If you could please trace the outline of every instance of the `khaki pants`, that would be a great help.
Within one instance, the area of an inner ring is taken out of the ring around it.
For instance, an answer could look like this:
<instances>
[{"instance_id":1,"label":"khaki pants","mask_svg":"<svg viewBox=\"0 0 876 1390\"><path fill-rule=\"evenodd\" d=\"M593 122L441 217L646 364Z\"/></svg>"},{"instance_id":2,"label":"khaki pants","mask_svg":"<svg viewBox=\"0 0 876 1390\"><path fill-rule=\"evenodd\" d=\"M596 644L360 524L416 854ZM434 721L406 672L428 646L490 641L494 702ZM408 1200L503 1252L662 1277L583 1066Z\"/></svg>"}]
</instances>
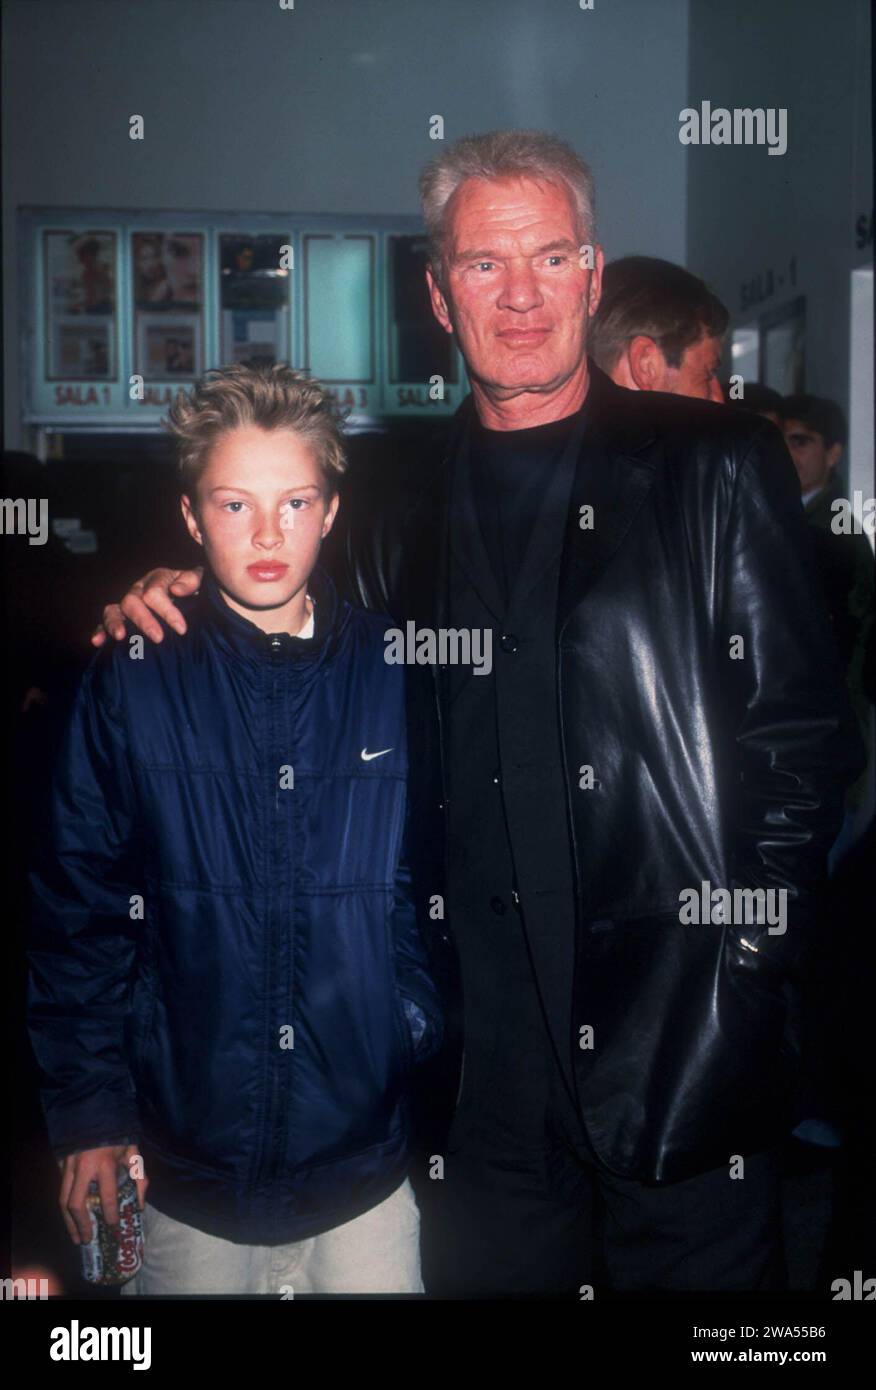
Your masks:
<instances>
[{"instance_id":1,"label":"khaki pants","mask_svg":"<svg viewBox=\"0 0 876 1390\"><path fill-rule=\"evenodd\" d=\"M419 1209L408 1179L385 1200L349 1222L311 1238L279 1246L245 1246L206 1234L163 1214L147 1202L143 1211L144 1263L137 1275L121 1288L124 1295L141 1296L200 1294L271 1294L285 1299L308 1293L422 1293L419 1244Z\"/></svg>"}]
</instances>

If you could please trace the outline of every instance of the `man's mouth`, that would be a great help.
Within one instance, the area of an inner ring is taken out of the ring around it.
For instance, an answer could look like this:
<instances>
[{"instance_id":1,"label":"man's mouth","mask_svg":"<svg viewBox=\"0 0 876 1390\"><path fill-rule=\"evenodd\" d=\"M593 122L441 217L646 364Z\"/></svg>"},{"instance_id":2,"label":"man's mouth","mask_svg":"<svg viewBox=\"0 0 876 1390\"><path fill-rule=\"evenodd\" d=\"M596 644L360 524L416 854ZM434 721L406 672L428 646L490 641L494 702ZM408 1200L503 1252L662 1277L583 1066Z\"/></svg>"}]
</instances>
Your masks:
<instances>
[{"instance_id":1,"label":"man's mouth","mask_svg":"<svg viewBox=\"0 0 876 1390\"><path fill-rule=\"evenodd\" d=\"M550 332L551 328L515 328L511 329L499 330L497 334L505 343L511 346L528 346L541 343Z\"/></svg>"},{"instance_id":2,"label":"man's mouth","mask_svg":"<svg viewBox=\"0 0 876 1390\"><path fill-rule=\"evenodd\" d=\"M275 581L285 575L288 570L289 566L281 563L267 562L253 564L247 567L247 573L255 580L261 582Z\"/></svg>"}]
</instances>

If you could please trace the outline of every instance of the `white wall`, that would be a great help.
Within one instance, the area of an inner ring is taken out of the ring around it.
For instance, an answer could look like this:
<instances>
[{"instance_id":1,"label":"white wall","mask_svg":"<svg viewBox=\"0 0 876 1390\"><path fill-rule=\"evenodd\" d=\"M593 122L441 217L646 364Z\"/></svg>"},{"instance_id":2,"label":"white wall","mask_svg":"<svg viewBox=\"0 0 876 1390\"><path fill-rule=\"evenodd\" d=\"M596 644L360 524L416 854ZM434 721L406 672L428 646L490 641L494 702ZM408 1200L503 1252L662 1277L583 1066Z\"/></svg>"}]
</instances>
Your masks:
<instances>
[{"instance_id":1,"label":"white wall","mask_svg":"<svg viewBox=\"0 0 876 1390\"><path fill-rule=\"evenodd\" d=\"M855 224L859 214L872 212L872 178L869 5L864 0L691 0L689 105L698 108L705 98L715 107L787 107L788 149L783 156L769 156L764 147L691 147L688 189L688 265L710 283L741 325L753 317L740 303L740 284L770 268L777 275L796 256L797 286L780 285L757 312L769 311L800 293L806 295L806 389L836 399L849 410L850 276L854 268L872 262L874 249L855 247Z\"/></svg>"},{"instance_id":2,"label":"white wall","mask_svg":"<svg viewBox=\"0 0 876 1390\"><path fill-rule=\"evenodd\" d=\"M641 249L676 260L685 259L685 152L677 141L677 118L687 87L687 0L594 0L594 10L584 12L574 0L297 0L293 11L283 11L275 0L8 0L3 6L3 194L6 447L19 445L18 278L15 214L19 204L327 212L416 212L416 173L436 147L428 137L428 118L438 112L446 121L446 137L502 126L539 125L567 138L591 161L598 179L601 236L611 256ZM128 140L128 117L145 116L146 142Z\"/></svg>"}]
</instances>

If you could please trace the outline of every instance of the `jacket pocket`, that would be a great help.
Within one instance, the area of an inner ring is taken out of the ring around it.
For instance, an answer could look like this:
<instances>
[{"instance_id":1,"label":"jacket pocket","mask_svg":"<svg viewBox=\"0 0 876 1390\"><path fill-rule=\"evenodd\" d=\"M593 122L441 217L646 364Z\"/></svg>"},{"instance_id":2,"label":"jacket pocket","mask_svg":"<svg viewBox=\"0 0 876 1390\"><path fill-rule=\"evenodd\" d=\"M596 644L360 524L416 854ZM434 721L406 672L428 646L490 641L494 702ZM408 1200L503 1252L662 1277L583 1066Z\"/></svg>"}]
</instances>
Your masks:
<instances>
[{"instance_id":1,"label":"jacket pocket","mask_svg":"<svg viewBox=\"0 0 876 1390\"><path fill-rule=\"evenodd\" d=\"M751 1019L760 1025L766 1038L771 1039L781 1053L791 1056L796 1056L796 1049L790 1042L787 1027L790 1005L795 1003L793 986L776 965L765 958L742 929L727 927L725 931L723 950L723 964L726 975L740 1001L745 1001L751 1010Z\"/></svg>"},{"instance_id":2,"label":"jacket pocket","mask_svg":"<svg viewBox=\"0 0 876 1390\"><path fill-rule=\"evenodd\" d=\"M397 1029L401 1042L404 1074L408 1074L414 1067L415 1053L408 1020L405 1011L403 998L396 992L395 999L395 1014Z\"/></svg>"},{"instance_id":3,"label":"jacket pocket","mask_svg":"<svg viewBox=\"0 0 876 1390\"><path fill-rule=\"evenodd\" d=\"M614 1172L648 1181L670 1181L724 1162L726 1154L754 1151L779 1119L788 1080L788 1050L784 1044L786 1005L783 983L774 972L756 970L761 964L728 928L719 924L682 925L674 913L653 918L600 924L579 956L575 984L574 1025L591 1024L590 1048L575 1051L574 1065L583 1117L597 1153Z\"/></svg>"}]
</instances>

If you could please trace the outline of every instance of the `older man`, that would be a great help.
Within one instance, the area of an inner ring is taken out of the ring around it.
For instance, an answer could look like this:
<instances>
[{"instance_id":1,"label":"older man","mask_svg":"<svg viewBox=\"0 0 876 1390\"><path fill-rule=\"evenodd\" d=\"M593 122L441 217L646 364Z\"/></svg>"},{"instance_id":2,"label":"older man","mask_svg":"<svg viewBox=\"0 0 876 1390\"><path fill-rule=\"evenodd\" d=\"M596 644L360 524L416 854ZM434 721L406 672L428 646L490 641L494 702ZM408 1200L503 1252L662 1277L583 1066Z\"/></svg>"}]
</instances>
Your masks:
<instances>
[{"instance_id":1,"label":"older man","mask_svg":"<svg viewBox=\"0 0 876 1390\"><path fill-rule=\"evenodd\" d=\"M459 341L472 387L436 466L417 460L417 498L359 526L353 504L348 549L359 597L423 628L484 629L496 653L489 676L461 666L412 672L415 790L413 867L424 918L446 912L461 971L465 1051L456 1112L426 1208L426 1289L447 1294L564 1293L583 1288L744 1290L781 1285L775 1142L784 1131L812 900L841 817L843 789L860 766L826 615L808 569L795 475L779 434L770 425L712 404L620 389L587 359L588 328L599 303L603 258L595 239L592 175L568 145L540 132L501 131L460 140L430 163L420 183L432 250L428 281L435 317ZM125 596L123 612L160 638L147 604L181 631L169 593L174 571L155 571ZM106 631L120 633L121 611L105 610ZM198 584L194 571L174 584L177 594Z\"/></svg>"}]
</instances>

